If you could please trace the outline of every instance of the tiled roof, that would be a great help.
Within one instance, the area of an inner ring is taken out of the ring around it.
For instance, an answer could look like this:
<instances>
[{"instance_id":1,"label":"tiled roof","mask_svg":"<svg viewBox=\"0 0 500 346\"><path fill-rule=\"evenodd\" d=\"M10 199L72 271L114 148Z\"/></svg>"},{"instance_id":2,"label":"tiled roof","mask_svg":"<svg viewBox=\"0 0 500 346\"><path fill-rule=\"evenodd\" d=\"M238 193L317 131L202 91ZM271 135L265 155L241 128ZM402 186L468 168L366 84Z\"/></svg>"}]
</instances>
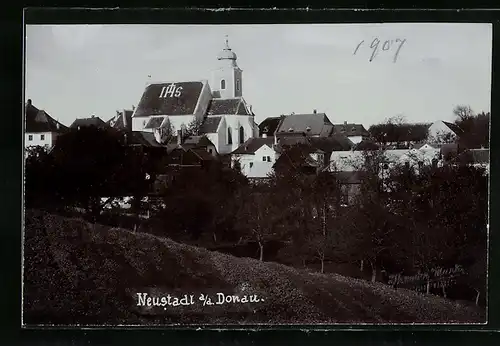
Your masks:
<instances>
[{"instance_id":1,"label":"tiled roof","mask_svg":"<svg viewBox=\"0 0 500 346\"><path fill-rule=\"evenodd\" d=\"M203 125L202 123L200 130L200 133L216 133L218 127L221 120L221 116L209 116L204 119Z\"/></svg>"},{"instance_id":2,"label":"tiled roof","mask_svg":"<svg viewBox=\"0 0 500 346\"><path fill-rule=\"evenodd\" d=\"M206 161L211 161L215 159L214 156L205 150L200 148L196 149L191 149L201 160Z\"/></svg>"},{"instance_id":3,"label":"tiled roof","mask_svg":"<svg viewBox=\"0 0 500 346\"><path fill-rule=\"evenodd\" d=\"M244 102L242 98L233 98L231 99L212 99L207 109L207 115L251 115L247 110L245 106Z\"/></svg>"},{"instance_id":4,"label":"tiled roof","mask_svg":"<svg viewBox=\"0 0 500 346\"><path fill-rule=\"evenodd\" d=\"M26 104L25 113L25 132L29 133L48 132L55 132L59 133L66 132L68 128L55 120L48 114L44 111L37 108L31 104Z\"/></svg>"},{"instance_id":5,"label":"tiled roof","mask_svg":"<svg viewBox=\"0 0 500 346\"><path fill-rule=\"evenodd\" d=\"M190 136L184 139L182 146L183 147L187 149L193 149L204 148L208 146L215 146L207 137L202 135L203 136ZM177 136L175 136L175 141L177 140Z\"/></svg>"},{"instance_id":6,"label":"tiled roof","mask_svg":"<svg viewBox=\"0 0 500 346\"><path fill-rule=\"evenodd\" d=\"M321 150L325 152L350 150L352 146L352 142L345 137L346 136L337 135L336 136L326 137L317 137L295 136L289 136L281 138L279 141L278 151L282 148L287 146L302 145L310 147L312 152L319 150Z\"/></svg>"},{"instance_id":7,"label":"tiled roof","mask_svg":"<svg viewBox=\"0 0 500 346\"><path fill-rule=\"evenodd\" d=\"M274 134L278 128L280 123L282 119L282 117L268 117L259 124L259 136L263 136L261 135L265 133L268 135L274 135Z\"/></svg>"},{"instance_id":8,"label":"tiled roof","mask_svg":"<svg viewBox=\"0 0 500 346\"><path fill-rule=\"evenodd\" d=\"M159 128L165 119L165 117L151 117L144 128L149 128L147 129L154 128Z\"/></svg>"},{"instance_id":9,"label":"tiled roof","mask_svg":"<svg viewBox=\"0 0 500 346\"><path fill-rule=\"evenodd\" d=\"M99 128L103 128L109 126L103 120L98 117L92 117L90 118L85 118L77 119L71 124L70 128L74 128L90 126L94 126Z\"/></svg>"},{"instance_id":10,"label":"tiled roof","mask_svg":"<svg viewBox=\"0 0 500 346\"><path fill-rule=\"evenodd\" d=\"M335 135L330 137L313 137L309 138L312 145L326 152L337 151L341 151L350 150L353 144L346 136L340 135Z\"/></svg>"},{"instance_id":11,"label":"tiled roof","mask_svg":"<svg viewBox=\"0 0 500 346\"><path fill-rule=\"evenodd\" d=\"M251 155L255 154L256 151L264 145L268 145L272 148L274 141L275 140L271 137L264 138L260 137L261 138L250 138L241 145L235 150L231 153L234 154L239 154L237 155L246 154Z\"/></svg>"},{"instance_id":12,"label":"tiled roof","mask_svg":"<svg viewBox=\"0 0 500 346\"><path fill-rule=\"evenodd\" d=\"M335 134L343 134L347 136L369 136L369 132L366 130L362 124L352 124L346 123L348 124L334 124L334 130L333 130Z\"/></svg>"},{"instance_id":13,"label":"tiled roof","mask_svg":"<svg viewBox=\"0 0 500 346\"><path fill-rule=\"evenodd\" d=\"M128 144L133 144L146 146L151 147L163 147L165 146L157 142L155 138L153 133L147 132L137 131L133 131L128 139Z\"/></svg>"},{"instance_id":14,"label":"tiled roof","mask_svg":"<svg viewBox=\"0 0 500 346\"><path fill-rule=\"evenodd\" d=\"M133 117L140 117L156 115L169 115L169 116L194 114L197 103L202 91L203 83L198 81L190 82L165 83L153 84L147 86L142 96L135 113ZM165 95L166 91L173 91L171 94ZM176 91L178 96L175 95Z\"/></svg>"},{"instance_id":15,"label":"tiled roof","mask_svg":"<svg viewBox=\"0 0 500 346\"><path fill-rule=\"evenodd\" d=\"M375 150L379 149L379 145L373 141L368 139L365 139L363 140L354 146L353 150L361 151L368 150Z\"/></svg>"},{"instance_id":16,"label":"tiled roof","mask_svg":"<svg viewBox=\"0 0 500 346\"><path fill-rule=\"evenodd\" d=\"M457 125L456 124L443 121L444 124L452 131L458 136L460 136L464 134L464 131Z\"/></svg>"},{"instance_id":17,"label":"tiled roof","mask_svg":"<svg viewBox=\"0 0 500 346\"><path fill-rule=\"evenodd\" d=\"M120 112L115 116L107 121L106 123L111 127L118 129L123 129L128 131L132 131L132 117L133 111L131 110L125 110L121 112Z\"/></svg>"},{"instance_id":18,"label":"tiled roof","mask_svg":"<svg viewBox=\"0 0 500 346\"><path fill-rule=\"evenodd\" d=\"M318 136L328 136L332 133L333 125L328 118L325 113L318 113L316 114L293 114L285 116L278 129L277 133L281 134L290 133L306 133L309 135Z\"/></svg>"}]
</instances>

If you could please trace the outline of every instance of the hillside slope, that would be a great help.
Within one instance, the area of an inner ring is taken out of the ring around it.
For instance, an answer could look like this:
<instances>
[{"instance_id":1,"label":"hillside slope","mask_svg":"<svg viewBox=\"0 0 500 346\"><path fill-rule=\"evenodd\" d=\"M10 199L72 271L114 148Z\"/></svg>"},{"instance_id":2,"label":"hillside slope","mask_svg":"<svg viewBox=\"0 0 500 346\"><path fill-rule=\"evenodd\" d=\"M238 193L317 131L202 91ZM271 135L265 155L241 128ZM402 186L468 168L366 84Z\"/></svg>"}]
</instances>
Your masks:
<instances>
[{"instance_id":1,"label":"hillside slope","mask_svg":"<svg viewBox=\"0 0 500 346\"><path fill-rule=\"evenodd\" d=\"M331 274L325 275L308 273L281 265L244 258L238 258L178 243L151 235L86 223L82 220L66 218L28 209L25 222L24 271L24 324L253 324L270 323L277 324L354 323L358 322L371 323L407 322L428 323L484 323L484 312L473 307L461 306L434 296L426 296L406 290L394 290L386 286ZM181 298L184 294L193 295L193 304L182 306L167 305L150 307L138 306L140 292L158 297L170 295ZM216 302L218 293L237 296L256 295L260 302L205 305L199 298L202 293L207 294Z\"/></svg>"}]
</instances>

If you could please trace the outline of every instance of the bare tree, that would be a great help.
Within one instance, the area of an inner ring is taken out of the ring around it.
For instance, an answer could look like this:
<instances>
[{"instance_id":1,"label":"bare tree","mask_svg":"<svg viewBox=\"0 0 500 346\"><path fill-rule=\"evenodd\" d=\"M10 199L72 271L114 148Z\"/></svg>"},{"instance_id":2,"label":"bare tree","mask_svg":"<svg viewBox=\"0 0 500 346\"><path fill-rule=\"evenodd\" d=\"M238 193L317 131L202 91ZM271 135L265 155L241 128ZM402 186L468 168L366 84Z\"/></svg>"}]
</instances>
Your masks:
<instances>
[{"instance_id":1,"label":"bare tree","mask_svg":"<svg viewBox=\"0 0 500 346\"><path fill-rule=\"evenodd\" d=\"M473 111L470 106L462 105L457 105L453 110L454 115L458 118L458 120L463 122L468 120L472 118L474 118L475 115Z\"/></svg>"},{"instance_id":2,"label":"bare tree","mask_svg":"<svg viewBox=\"0 0 500 346\"><path fill-rule=\"evenodd\" d=\"M279 225L283 218L284 211L280 206L275 204L273 200L273 195L267 191L259 191L256 187L250 187L242 190L239 196L239 207L237 219L237 229L242 232L242 239L256 241L259 247L259 260L263 261L264 255L264 246L267 241L279 238Z\"/></svg>"}]
</instances>

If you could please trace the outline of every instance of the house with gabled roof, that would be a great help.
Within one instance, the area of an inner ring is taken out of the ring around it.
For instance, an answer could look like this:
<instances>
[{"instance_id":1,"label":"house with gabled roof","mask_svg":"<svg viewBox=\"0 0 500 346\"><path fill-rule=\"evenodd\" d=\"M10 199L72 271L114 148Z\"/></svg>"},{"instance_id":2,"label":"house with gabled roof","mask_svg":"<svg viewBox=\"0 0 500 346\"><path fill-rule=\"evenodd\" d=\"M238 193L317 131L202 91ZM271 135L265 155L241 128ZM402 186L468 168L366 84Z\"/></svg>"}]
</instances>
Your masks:
<instances>
[{"instance_id":1,"label":"house with gabled roof","mask_svg":"<svg viewBox=\"0 0 500 346\"><path fill-rule=\"evenodd\" d=\"M366 130L362 124L349 123L345 120L344 124L333 124L333 133L339 135L344 135L355 144L357 144L364 140L369 139L370 133Z\"/></svg>"},{"instance_id":2,"label":"house with gabled roof","mask_svg":"<svg viewBox=\"0 0 500 346\"><path fill-rule=\"evenodd\" d=\"M98 128L107 128L108 126L109 125L100 118L94 115L90 116L92 117L86 118L78 118L70 125L70 129L79 129L83 127L90 127L92 126Z\"/></svg>"},{"instance_id":3,"label":"house with gabled roof","mask_svg":"<svg viewBox=\"0 0 500 346\"><path fill-rule=\"evenodd\" d=\"M107 121L106 123L109 127L120 130L128 132L132 132L132 115L134 111L135 107L132 108L134 109L130 110L125 109L116 111L116 115Z\"/></svg>"},{"instance_id":4,"label":"house with gabled roof","mask_svg":"<svg viewBox=\"0 0 500 346\"><path fill-rule=\"evenodd\" d=\"M273 166L279 156L274 147L274 139L271 137L256 137L248 139L248 140L231 153L232 166L234 167L235 163L239 162L242 173L249 178L265 178L273 172Z\"/></svg>"},{"instance_id":5,"label":"house with gabled roof","mask_svg":"<svg viewBox=\"0 0 500 346\"><path fill-rule=\"evenodd\" d=\"M210 84L208 80L188 81L176 81L152 83L146 86L137 107L132 114L132 132L144 132L173 131L175 135L179 135L194 122L201 123L199 135L204 134L215 146L218 154L228 154L235 150L248 139L258 136L258 128L254 120L255 115L243 97L243 72L237 65L237 56L230 48L226 38L226 44L217 57L218 65L212 72L212 80Z\"/></svg>"},{"instance_id":6,"label":"house with gabled roof","mask_svg":"<svg viewBox=\"0 0 500 346\"><path fill-rule=\"evenodd\" d=\"M434 143L452 143L456 142L459 137L464 133L462 129L456 124L439 120L431 124L428 129L428 136L427 140Z\"/></svg>"},{"instance_id":7,"label":"house with gabled roof","mask_svg":"<svg viewBox=\"0 0 500 346\"><path fill-rule=\"evenodd\" d=\"M25 108L25 148L36 146L42 146L49 149L53 147L56 141L58 136L68 131L69 129L61 123L54 119L47 113L43 110L39 109L32 104L32 100L28 98Z\"/></svg>"},{"instance_id":8,"label":"house with gabled roof","mask_svg":"<svg viewBox=\"0 0 500 346\"><path fill-rule=\"evenodd\" d=\"M279 125L275 133L278 143L281 138L297 136L322 137L327 137L331 135L333 131L333 125L325 113L317 113L315 109L311 114L295 114L285 115Z\"/></svg>"},{"instance_id":9,"label":"house with gabled roof","mask_svg":"<svg viewBox=\"0 0 500 346\"><path fill-rule=\"evenodd\" d=\"M259 125L259 137L265 137L274 136L280 125L285 116L283 114L282 116L276 117L269 117L262 121Z\"/></svg>"}]
</instances>

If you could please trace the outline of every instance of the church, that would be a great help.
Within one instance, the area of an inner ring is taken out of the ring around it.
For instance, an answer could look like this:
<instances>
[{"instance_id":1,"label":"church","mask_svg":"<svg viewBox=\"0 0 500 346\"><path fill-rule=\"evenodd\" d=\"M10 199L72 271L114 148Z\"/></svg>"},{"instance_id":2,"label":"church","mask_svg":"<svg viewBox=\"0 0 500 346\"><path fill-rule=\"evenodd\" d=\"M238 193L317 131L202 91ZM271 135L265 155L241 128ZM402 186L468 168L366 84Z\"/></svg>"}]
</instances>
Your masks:
<instances>
[{"instance_id":1,"label":"church","mask_svg":"<svg viewBox=\"0 0 500 346\"><path fill-rule=\"evenodd\" d=\"M243 97L243 71L237 64L237 55L231 50L226 37L225 46L217 56L218 65L213 69L210 84L207 80L187 81L176 81L153 83L147 85L137 106L130 115L131 129L135 137L140 136L147 142L166 146L174 137L183 138L188 129L194 125L197 129L196 134L208 138L219 155L229 154L250 138L258 137L259 129L254 119L255 115ZM126 111L112 119L112 123L117 124L128 122Z\"/></svg>"}]
</instances>

